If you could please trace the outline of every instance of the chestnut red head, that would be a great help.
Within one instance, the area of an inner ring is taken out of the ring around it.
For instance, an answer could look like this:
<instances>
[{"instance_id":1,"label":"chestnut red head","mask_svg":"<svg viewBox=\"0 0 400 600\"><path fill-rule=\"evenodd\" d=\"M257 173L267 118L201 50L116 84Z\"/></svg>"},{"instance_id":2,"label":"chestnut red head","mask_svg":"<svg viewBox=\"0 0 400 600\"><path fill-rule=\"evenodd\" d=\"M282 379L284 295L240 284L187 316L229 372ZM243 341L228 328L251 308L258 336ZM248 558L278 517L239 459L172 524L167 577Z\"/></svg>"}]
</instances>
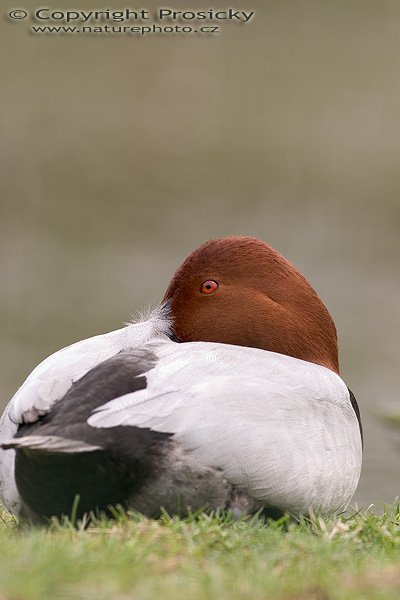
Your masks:
<instances>
[{"instance_id":1,"label":"chestnut red head","mask_svg":"<svg viewBox=\"0 0 400 600\"><path fill-rule=\"evenodd\" d=\"M254 347L281 353L322 365L339 373L336 329L331 316L317 294L305 278L291 263L265 243L255 238L231 236L208 241L192 252L175 273L162 301L169 301L174 333L180 341L208 341Z\"/></svg>"}]
</instances>

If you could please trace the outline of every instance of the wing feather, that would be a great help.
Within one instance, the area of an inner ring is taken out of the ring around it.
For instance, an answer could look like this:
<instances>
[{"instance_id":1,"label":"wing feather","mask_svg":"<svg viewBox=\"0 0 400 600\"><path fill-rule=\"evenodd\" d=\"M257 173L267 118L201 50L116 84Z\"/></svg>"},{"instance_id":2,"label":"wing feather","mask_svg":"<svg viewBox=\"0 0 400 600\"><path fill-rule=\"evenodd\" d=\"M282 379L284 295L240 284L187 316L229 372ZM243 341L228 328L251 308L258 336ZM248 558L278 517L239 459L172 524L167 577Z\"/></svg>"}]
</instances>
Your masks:
<instances>
[{"instance_id":1,"label":"wing feather","mask_svg":"<svg viewBox=\"0 0 400 600\"><path fill-rule=\"evenodd\" d=\"M154 369L147 374L148 385L145 390L113 400L96 410L88 422L91 426L105 428L119 425L148 427L156 431L174 433L175 438L203 464L222 469L230 482L249 491L259 500L287 507L295 511L308 509L304 502L311 502L315 508L329 508L337 497L337 508L342 508L350 499L358 481L361 462L361 442L356 415L352 409L347 388L341 379L328 369L284 356L249 348L242 348L239 366L237 358L238 348L216 344L183 344L171 353L170 348L162 347L158 349L160 360Z\"/></svg>"},{"instance_id":2,"label":"wing feather","mask_svg":"<svg viewBox=\"0 0 400 600\"><path fill-rule=\"evenodd\" d=\"M51 411L52 406L63 397L72 384L97 365L124 349L141 346L153 337L162 336L168 331L169 324L165 317L162 307L157 307L147 321L129 325L121 329L80 341L56 352L40 363L32 372L7 405L0 420L0 442L12 439L17 432L19 425L24 422L33 423L41 416ZM6 506L16 514L19 514L20 500L15 483L14 470L15 450L0 450L0 498Z\"/></svg>"},{"instance_id":3,"label":"wing feather","mask_svg":"<svg viewBox=\"0 0 400 600\"><path fill-rule=\"evenodd\" d=\"M357 484L361 465L361 444L357 419L351 404L348 390L338 375L323 367L286 356L261 350L214 343L197 342L180 344L152 335L153 328L147 323L135 325L75 344L46 359L30 376L7 407L0 424L0 440L9 440L15 435L19 422L31 422L47 412L65 393L71 384L97 365L123 349L139 347L154 353L158 359L156 365L146 374L147 388L114 399L97 409L88 420L89 426L105 428L119 425L150 428L155 431L173 433L176 440L202 464L222 469L230 482L264 502L298 512L307 511L309 507L333 510L342 508L348 503ZM14 450L0 451L0 492L9 507L18 504L18 495L13 480Z\"/></svg>"}]
</instances>

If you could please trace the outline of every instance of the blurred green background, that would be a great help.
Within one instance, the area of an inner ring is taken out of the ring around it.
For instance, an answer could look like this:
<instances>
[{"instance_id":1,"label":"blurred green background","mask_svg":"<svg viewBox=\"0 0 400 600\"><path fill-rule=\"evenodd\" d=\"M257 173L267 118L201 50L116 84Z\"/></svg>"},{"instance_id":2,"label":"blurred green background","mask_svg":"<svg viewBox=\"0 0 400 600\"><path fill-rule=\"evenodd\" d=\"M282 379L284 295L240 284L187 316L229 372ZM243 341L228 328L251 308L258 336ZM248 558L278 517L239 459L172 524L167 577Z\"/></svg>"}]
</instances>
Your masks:
<instances>
[{"instance_id":1,"label":"blurred green background","mask_svg":"<svg viewBox=\"0 0 400 600\"><path fill-rule=\"evenodd\" d=\"M27 22L1 21L2 67L1 209L0 220L1 268L1 405L5 404L33 367L50 352L79 339L118 327L142 306L158 303L175 268L191 249L208 238L228 234L250 234L264 239L289 258L307 276L332 312L339 332L342 375L360 402L365 430L365 464L356 500L363 506L392 502L400 492L400 432L384 422L385 415L399 412L400 104L400 2L387 0L245 1L236 3L235 9L257 10L251 25L225 24L219 36L151 35L140 39L131 35L32 35ZM174 8L210 8L190 1L173 3ZM103 3L86 0L80 9L104 9ZM51 1L51 8L77 9L64 1ZM42 5L24 0L22 8L31 9ZM149 1L140 9L163 6ZM233 6L221 1L216 8ZM16 7L7 2L2 11Z\"/></svg>"}]
</instances>

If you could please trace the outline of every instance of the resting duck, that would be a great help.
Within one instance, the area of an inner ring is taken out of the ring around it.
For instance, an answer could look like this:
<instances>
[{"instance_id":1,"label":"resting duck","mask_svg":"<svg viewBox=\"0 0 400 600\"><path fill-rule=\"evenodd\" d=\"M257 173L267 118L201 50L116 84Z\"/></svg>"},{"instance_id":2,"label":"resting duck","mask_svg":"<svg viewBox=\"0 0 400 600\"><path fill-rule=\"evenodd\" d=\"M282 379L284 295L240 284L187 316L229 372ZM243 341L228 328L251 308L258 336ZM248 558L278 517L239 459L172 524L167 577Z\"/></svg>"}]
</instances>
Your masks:
<instances>
[{"instance_id":1,"label":"resting duck","mask_svg":"<svg viewBox=\"0 0 400 600\"><path fill-rule=\"evenodd\" d=\"M305 278L284 257L260 240L250 237L229 237L208 241L193 252L176 271L161 303L146 320L74 344L51 355L34 370L7 406L0 424L0 489L4 504L14 513L34 520L70 513L75 500L77 516L118 504L157 517L163 507L170 515L207 508L230 509L239 516L268 506L297 515L317 511L326 512L343 510L350 502L359 480L362 455L362 431L357 403L339 375L336 329L329 312Z\"/></svg>"}]
</instances>

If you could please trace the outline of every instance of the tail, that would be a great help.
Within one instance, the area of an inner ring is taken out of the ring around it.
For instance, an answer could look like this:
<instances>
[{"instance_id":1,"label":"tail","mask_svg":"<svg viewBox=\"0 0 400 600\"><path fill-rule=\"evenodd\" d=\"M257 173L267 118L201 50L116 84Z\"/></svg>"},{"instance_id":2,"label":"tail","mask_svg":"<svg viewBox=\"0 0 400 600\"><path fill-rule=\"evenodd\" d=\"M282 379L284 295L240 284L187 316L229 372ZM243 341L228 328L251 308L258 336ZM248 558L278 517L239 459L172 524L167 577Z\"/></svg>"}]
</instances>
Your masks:
<instances>
[{"instance_id":1,"label":"tail","mask_svg":"<svg viewBox=\"0 0 400 600\"><path fill-rule=\"evenodd\" d=\"M13 439L9 441L2 443L0 447L5 450L12 449L21 449L36 450L44 452L69 453L74 453L91 452L102 449L102 447L85 443L83 441L68 439L59 436L51 435L46 436L38 435L32 435Z\"/></svg>"},{"instance_id":2,"label":"tail","mask_svg":"<svg viewBox=\"0 0 400 600\"><path fill-rule=\"evenodd\" d=\"M158 472L170 436L146 429L139 429L135 427L120 427L106 433L114 435L114 444L104 447L54 435L32 435L14 439L1 444L4 450L12 449L16 450L15 465L15 476L17 488L23 502L24 511L34 522L53 517L71 516L73 509L77 519L82 519L86 513L104 513L112 517L110 507L121 506L128 509L130 496L139 492L148 479L154 472ZM127 451L128 438L130 438L129 454ZM80 501L76 507L76 496Z\"/></svg>"}]
</instances>

